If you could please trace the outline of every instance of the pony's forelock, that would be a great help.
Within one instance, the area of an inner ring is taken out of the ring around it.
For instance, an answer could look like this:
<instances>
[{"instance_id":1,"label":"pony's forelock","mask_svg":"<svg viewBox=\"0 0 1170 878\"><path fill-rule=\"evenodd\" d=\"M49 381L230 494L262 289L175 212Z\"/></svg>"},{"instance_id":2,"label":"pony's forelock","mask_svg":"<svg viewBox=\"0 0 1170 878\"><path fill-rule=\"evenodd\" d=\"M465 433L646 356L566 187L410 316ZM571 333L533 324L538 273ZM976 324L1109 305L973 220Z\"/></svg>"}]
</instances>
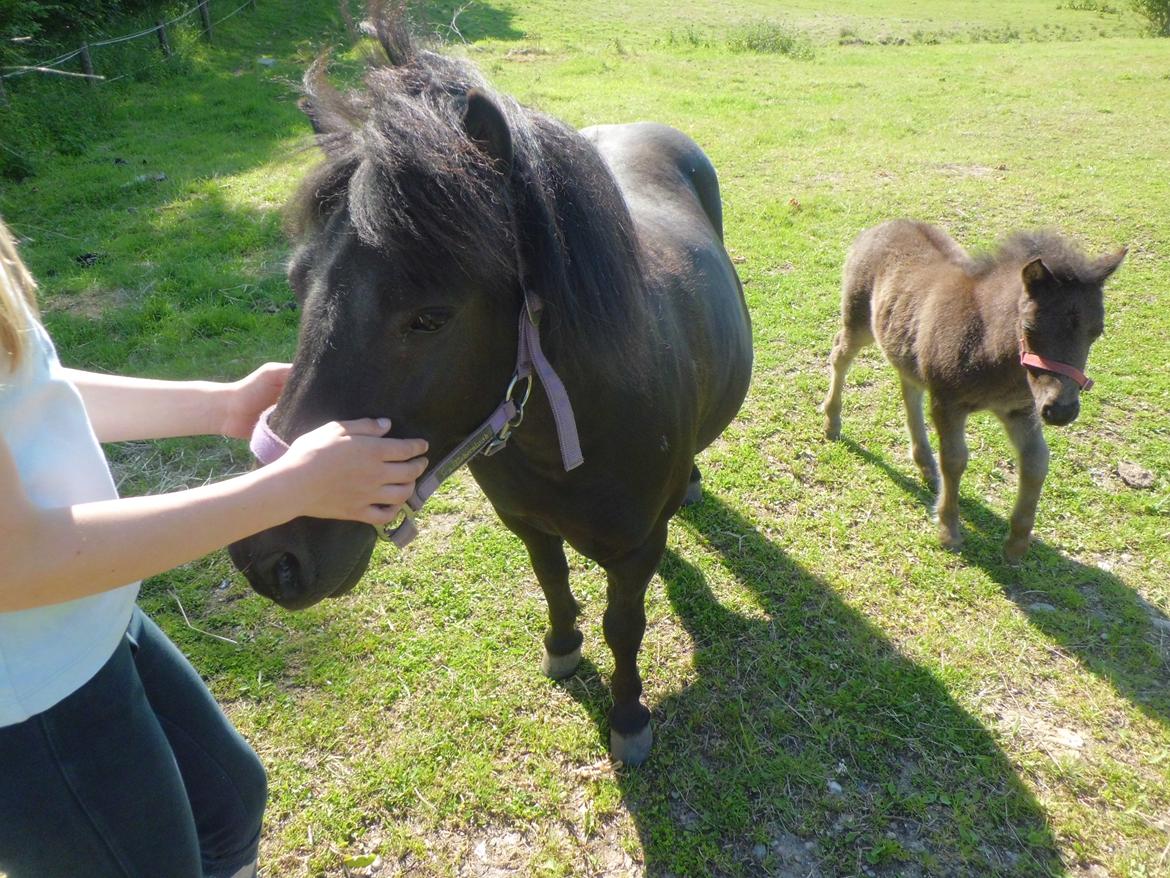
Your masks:
<instances>
[{"instance_id":1,"label":"pony's forelock","mask_svg":"<svg viewBox=\"0 0 1170 878\"><path fill-rule=\"evenodd\" d=\"M386 253L426 253L449 264L452 259L468 272L488 270L519 277L545 300L554 348L608 347L614 324L640 320L647 310L638 245L627 208L613 178L597 150L576 131L493 90L471 62L422 48L414 39L401 6L374 8L371 14L380 49L369 59L363 89L343 94L327 82L323 59L306 73L304 105L326 158L306 178L286 212L290 229L299 237L317 234L332 215L343 208L363 244ZM506 120L514 151L508 175L468 134L464 122L468 92L473 88L493 102Z\"/></svg>"}]
</instances>

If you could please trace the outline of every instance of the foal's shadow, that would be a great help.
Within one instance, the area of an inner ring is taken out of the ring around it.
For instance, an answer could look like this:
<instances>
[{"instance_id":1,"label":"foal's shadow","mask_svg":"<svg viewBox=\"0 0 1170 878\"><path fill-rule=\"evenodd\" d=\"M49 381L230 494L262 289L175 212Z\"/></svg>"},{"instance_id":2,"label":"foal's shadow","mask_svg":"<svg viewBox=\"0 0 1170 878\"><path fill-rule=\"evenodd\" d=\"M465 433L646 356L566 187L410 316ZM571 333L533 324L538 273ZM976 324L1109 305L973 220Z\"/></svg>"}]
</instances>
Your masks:
<instances>
[{"instance_id":1,"label":"foal's shadow","mask_svg":"<svg viewBox=\"0 0 1170 878\"><path fill-rule=\"evenodd\" d=\"M717 599L703 570L669 550L660 569L669 601L693 643L694 667L675 693L653 706L656 741L649 761L639 769L618 771L624 802L636 822L649 876L767 875L780 876L896 875L901 876L1052 875L1064 869L1044 814L981 723L959 706L932 675L913 663L827 585L791 559L743 515L710 496L675 520L715 550L711 573L730 593ZM591 712L601 731L609 695L594 666L586 662L564 687Z\"/></svg>"},{"instance_id":2,"label":"foal's shadow","mask_svg":"<svg viewBox=\"0 0 1170 878\"><path fill-rule=\"evenodd\" d=\"M1076 657L1087 669L1111 682L1117 691L1159 722L1170 726L1170 665L1157 646L1161 639L1152 622L1166 617L1144 602L1121 579L1101 569L1075 562L1041 540L1034 540L1024 560L1016 566L1003 561L1000 549L1009 529L1007 521L974 498L960 496L960 517L966 539L959 554L967 561L983 569L1024 612L1032 624ZM886 473L897 486L929 507L935 497L925 485L845 437L841 443L856 456Z\"/></svg>"}]
</instances>

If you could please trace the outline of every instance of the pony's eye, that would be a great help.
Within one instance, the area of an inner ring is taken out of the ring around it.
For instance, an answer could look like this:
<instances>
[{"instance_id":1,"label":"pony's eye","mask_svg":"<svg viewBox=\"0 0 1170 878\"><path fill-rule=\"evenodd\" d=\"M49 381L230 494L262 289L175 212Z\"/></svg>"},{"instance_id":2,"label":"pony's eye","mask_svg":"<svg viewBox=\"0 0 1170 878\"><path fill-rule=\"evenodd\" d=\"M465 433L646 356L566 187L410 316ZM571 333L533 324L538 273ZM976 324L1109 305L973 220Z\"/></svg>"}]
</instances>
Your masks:
<instances>
[{"instance_id":1,"label":"pony's eye","mask_svg":"<svg viewBox=\"0 0 1170 878\"><path fill-rule=\"evenodd\" d=\"M446 324L452 315L452 311L447 308L430 308L419 312L413 318L410 324L410 328L412 332L431 333L436 332Z\"/></svg>"}]
</instances>

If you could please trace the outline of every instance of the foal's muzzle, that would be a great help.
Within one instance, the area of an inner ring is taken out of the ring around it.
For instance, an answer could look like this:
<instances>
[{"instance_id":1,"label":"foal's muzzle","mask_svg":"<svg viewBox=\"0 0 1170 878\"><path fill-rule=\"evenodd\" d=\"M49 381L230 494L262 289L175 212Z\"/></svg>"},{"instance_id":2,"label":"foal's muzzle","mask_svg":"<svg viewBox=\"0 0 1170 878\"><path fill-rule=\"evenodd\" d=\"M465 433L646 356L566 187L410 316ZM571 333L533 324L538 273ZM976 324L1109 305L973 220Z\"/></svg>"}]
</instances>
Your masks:
<instances>
[{"instance_id":1,"label":"foal's muzzle","mask_svg":"<svg viewBox=\"0 0 1170 878\"><path fill-rule=\"evenodd\" d=\"M1040 413L1045 423L1054 426L1064 426L1073 422L1079 415L1080 408L1079 399L1074 399L1070 402L1056 402L1044 404L1041 408Z\"/></svg>"}]
</instances>

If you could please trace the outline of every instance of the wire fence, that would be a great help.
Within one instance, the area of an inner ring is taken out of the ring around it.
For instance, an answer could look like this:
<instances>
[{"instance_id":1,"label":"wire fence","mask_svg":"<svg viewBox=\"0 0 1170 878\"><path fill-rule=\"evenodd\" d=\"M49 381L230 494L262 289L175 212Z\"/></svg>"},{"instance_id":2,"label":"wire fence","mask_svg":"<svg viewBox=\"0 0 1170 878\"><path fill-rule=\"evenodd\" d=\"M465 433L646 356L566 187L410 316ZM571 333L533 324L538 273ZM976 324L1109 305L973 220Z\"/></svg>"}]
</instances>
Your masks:
<instances>
[{"instance_id":1,"label":"wire fence","mask_svg":"<svg viewBox=\"0 0 1170 878\"><path fill-rule=\"evenodd\" d=\"M196 4L167 20L160 19L152 26L131 34L85 43L75 50L32 64L0 68L0 104L6 102L5 82L32 74L41 74L86 79L90 84L111 83L135 75L145 68L141 68L110 77L98 75L93 62L93 50L117 45L140 39L153 37L157 40L161 57L159 61L165 61L174 56L167 30L192 16L199 15L201 35L211 42L216 26L249 8L255 8L257 0L246 0L233 10L217 18L212 17L210 0L200 0ZM80 70L61 69L66 65L76 61Z\"/></svg>"}]
</instances>

